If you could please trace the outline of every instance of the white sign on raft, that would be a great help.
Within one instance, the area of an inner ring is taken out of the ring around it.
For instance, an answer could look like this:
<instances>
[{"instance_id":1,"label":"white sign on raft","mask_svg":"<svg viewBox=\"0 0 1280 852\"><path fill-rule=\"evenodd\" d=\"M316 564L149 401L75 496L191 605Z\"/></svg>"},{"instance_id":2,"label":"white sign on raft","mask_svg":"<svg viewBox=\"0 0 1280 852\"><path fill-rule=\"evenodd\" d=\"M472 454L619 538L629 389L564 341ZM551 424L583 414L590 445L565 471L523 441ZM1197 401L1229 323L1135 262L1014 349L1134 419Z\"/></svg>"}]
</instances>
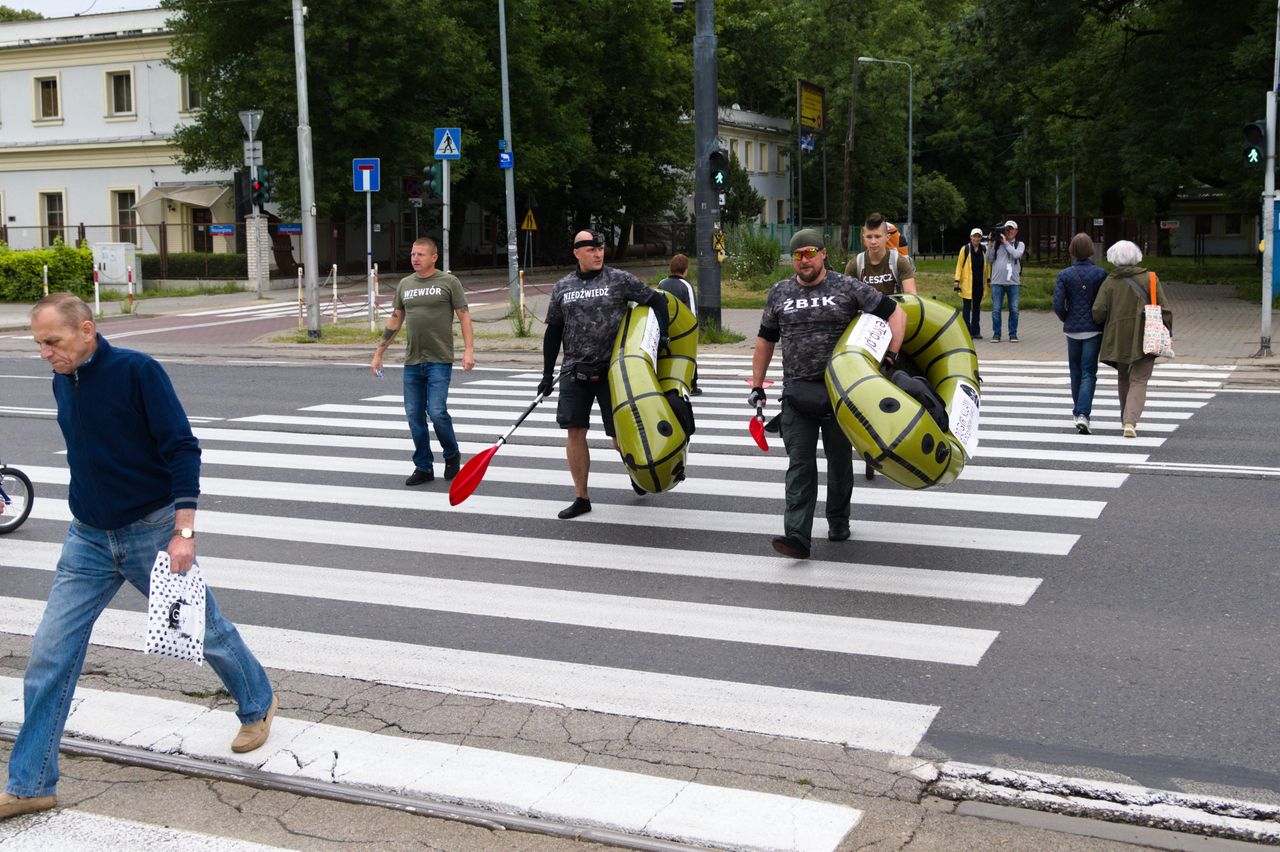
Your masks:
<instances>
[{"instance_id":1,"label":"white sign on raft","mask_svg":"<svg viewBox=\"0 0 1280 852\"><path fill-rule=\"evenodd\" d=\"M649 359L656 372L660 337L660 331L658 319L656 314L651 308L640 345L642 350Z\"/></svg>"},{"instance_id":2,"label":"white sign on raft","mask_svg":"<svg viewBox=\"0 0 1280 852\"><path fill-rule=\"evenodd\" d=\"M868 313L862 313L856 322L852 333L848 336L847 341L848 348L859 347L870 353L874 361L878 363L883 359L891 341L892 333L887 321Z\"/></svg>"},{"instance_id":3,"label":"white sign on raft","mask_svg":"<svg viewBox=\"0 0 1280 852\"><path fill-rule=\"evenodd\" d=\"M950 433L963 445L967 458L972 459L976 454L979 442L978 432L980 403L977 391L969 385L959 381L948 406Z\"/></svg>"}]
</instances>

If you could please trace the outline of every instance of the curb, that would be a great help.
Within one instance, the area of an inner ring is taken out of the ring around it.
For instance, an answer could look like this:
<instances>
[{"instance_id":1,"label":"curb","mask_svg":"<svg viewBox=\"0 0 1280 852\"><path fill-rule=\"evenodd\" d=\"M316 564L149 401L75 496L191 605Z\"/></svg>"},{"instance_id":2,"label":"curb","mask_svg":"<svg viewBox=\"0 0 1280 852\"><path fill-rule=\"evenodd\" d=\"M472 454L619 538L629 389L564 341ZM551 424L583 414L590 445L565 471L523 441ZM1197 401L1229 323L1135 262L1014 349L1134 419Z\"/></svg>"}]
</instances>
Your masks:
<instances>
[{"instance_id":1,"label":"curb","mask_svg":"<svg viewBox=\"0 0 1280 852\"><path fill-rule=\"evenodd\" d=\"M936 777L927 780L926 793L957 802L974 801L1200 835L1280 846L1280 807L1237 800L1150 789L1138 786L1022 771L1014 771L948 761L938 766L923 767L915 773L919 777L936 773Z\"/></svg>"}]
</instances>

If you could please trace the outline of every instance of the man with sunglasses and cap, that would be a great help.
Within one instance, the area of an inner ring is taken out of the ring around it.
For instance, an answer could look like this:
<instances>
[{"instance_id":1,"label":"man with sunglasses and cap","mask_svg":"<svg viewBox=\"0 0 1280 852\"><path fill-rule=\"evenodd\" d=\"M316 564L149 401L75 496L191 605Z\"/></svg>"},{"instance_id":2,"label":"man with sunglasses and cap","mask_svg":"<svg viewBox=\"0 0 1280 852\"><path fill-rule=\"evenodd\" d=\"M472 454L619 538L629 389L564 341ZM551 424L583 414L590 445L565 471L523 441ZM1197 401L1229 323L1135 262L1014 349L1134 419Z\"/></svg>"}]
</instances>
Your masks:
<instances>
[{"instance_id":1,"label":"man with sunglasses and cap","mask_svg":"<svg viewBox=\"0 0 1280 852\"><path fill-rule=\"evenodd\" d=\"M752 362L752 390L747 403L753 407L765 401L764 380L778 342L782 342L784 387L781 399L781 432L789 459L785 491L784 535L772 539L774 549L782 555L801 560L810 556L812 524L817 502L817 443L820 434L828 467L826 511L829 541L844 541L850 537L850 506L853 486L852 447L833 415L823 377L835 344L851 320L865 311L887 321L892 335L885 363L894 364L905 333L906 316L894 300L867 283L827 268L824 235L813 228L797 231L790 244L795 275L773 284L764 309Z\"/></svg>"},{"instance_id":2,"label":"man with sunglasses and cap","mask_svg":"<svg viewBox=\"0 0 1280 852\"><path fill-rule=\"evenodd\" d=\"M566 432L566 455L576 494L574 502L557 514L560 519L570 519L592 511L588 490L590 455L587 439L592 403L598 404L606 434L615 441L608 373L616 335L631 302L651 307L658 318L661 336L665 339L669 320L665 293L652 289L633 274L604 264L604 237L596 231L581 230L574 236L573 251L578 267L554 285L545 319L543 377L538 387L539 395L548 395L554 386L553 373L557 356L563 347L557 422Z\"/></svg>"}]
</instances>

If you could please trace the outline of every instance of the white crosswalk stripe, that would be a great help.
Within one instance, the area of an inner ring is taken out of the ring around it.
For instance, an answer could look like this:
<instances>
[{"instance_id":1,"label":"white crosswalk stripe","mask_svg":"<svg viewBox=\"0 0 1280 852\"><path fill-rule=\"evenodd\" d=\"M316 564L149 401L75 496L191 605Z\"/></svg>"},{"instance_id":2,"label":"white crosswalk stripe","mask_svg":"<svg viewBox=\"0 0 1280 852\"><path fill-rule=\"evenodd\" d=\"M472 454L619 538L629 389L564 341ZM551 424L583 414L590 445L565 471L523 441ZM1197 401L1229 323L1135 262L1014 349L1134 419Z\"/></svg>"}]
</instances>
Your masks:
<instances>
[{"instance_id":1,"label":"white crosswalk stripe","mask_svg":"<svg viewBox=\"0 0 1280 852\"><path fill-rule=\"evenodd\" d=\"M855 487L851 542L827 544L820 492L813 558L800 562L775 556L768 539L780 532L786 457L778 435L763 455L749 436L745 393L750 359L717 355L702 362L688 480L667 494L638 497L597 422L591 433L593 511L568 523L554 516L573 496L552 399L535 411L492 461L477 492L458 506L449 506L446 482L405 489L412 449L397 383L365 383L287 410L265 403L259 413L219 420L215 411L191 418L202 446L201 562L214 587L253 596L343 603L355 617L375 622L383 612L413 612L416 623L442 617L503 625L489 644L444 646L427 631L365 637L318 620L307 626L240 622L241 630L269 667L650 719L826 742L905 755L914 753L941 707L928 678L894 679L899 665L979 672L999 637L1003 614L1032 602L1043 577L1060 567L1134 470L1158 467L1150 458L1211 403L1230 369L1183 364L1157 366L1139 438L1121 438L1113 380L1099 382L1091 436L1073 430L1066 364L1007 361L985 364L979 453L949 488L911 492L879 478ZM513 370L505 374L455 372L449 406L464 457L487 449L533 398L539 373ZM23 464L43 495L34 506L32 535L4 544L0 568L42 578L57 562L69 475L66 466ZM141 645L140 613L111 608L95 628L94 643L133 649ZM0 598L0 632L31 635L43 604L17 589ZM611 636L656 655L642 670L608 643L587 641L552 650L557 627L582 637ZM687 664L695 642L739 663L724 678ZM252 306L204 316L257 316Z\"/></svg>"}]
</instances>

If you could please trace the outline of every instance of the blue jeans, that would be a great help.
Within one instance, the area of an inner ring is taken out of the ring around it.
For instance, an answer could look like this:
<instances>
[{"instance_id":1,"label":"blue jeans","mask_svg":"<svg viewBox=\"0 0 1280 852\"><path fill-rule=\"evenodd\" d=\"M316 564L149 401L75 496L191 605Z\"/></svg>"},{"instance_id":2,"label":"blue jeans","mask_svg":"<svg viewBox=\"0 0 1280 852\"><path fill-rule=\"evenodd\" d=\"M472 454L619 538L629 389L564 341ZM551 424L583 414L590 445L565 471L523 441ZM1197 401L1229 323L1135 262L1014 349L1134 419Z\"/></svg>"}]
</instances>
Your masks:
<instances>
[{"instance_id":1,"label":"blue jeans","mask_svg":"<svg viewBox=\"0 0 1280 852\"><path fill-rule=\"evenodd\" d=\"M1090 417L1096 382L1102 334L1085 339L1067 338L1067 345L1073 406L1072 415Z\"/></svg>"},{"instance_id":2,"label":"blue jeans","mask_svg":"<svg viewBox=\"0 0 1280 852\"><path fill-rule=\"evenodd\" d=\"M157 552L167 547L174 527L174 510L171 505L119 530L101 530L73 521L66 536L43 616L34 636L32 650L24 678L24 720L9 758L7 792L20 797L53 795L58 779L58 749L95 621L126 580L146 596L149 590L150 572ZM237 715L243 724L264 719L273 697L265 670L245 645L236 629L220 612L211 591L206 598L205 657L238 706Z\"/></svg>"},{"instance_id":3,"label":"blue jeans","mask_svg":"<svg viewBox=\"0 0 1280 852\"><path fill-rule=\"evenodd\" d=\"M992 332L995 337L1001 336L1002 311L1002 303L1007 296L1009 307L1009 332L1011 337L1017 335L1019 312L1019 301L1020 285L1008 284L991 284L992 298Z\"/></svg>"},{"instance_id":4,"label":"blue jeans","mask_svg":"<svg viewBox=\"0 0 1280 852\"><path fill-rule=\"evenodd\" d=\"M457 457L460 453L451 418L446 407L453 364L428 362L405 366L403 370L403 394L405 410L415 448L413 458L415 469L429 472L433 471L433 459L427 422L428 417L440 443L443 456L446 461Z\"/></svg>"}]
</instances>

